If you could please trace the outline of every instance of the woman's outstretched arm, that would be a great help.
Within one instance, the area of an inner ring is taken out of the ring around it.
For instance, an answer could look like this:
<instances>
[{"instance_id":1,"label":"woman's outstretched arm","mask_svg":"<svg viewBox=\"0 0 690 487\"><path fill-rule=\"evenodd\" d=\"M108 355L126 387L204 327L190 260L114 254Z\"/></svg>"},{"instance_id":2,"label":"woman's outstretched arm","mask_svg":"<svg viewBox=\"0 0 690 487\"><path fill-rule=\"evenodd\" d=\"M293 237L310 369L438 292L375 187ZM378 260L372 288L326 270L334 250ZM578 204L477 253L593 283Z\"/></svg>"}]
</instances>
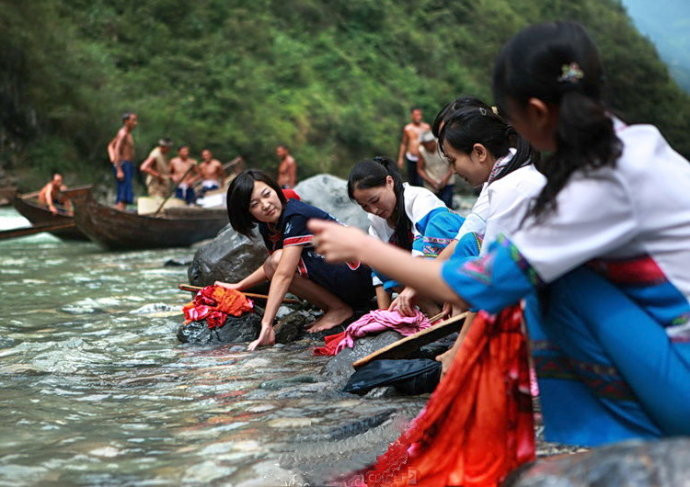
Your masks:
<instances>
[{"instance_id":1,"label":"woman's outstretched arm","mask_svg":"<svg viewBox=\"0 0 690 487\"><path fill-rule=\"evenodd\" d=\"M328 261L335 262L358 260L364 263L397 281L414 288L421 294L440 301L450 302L464 309L468 307L464 300L449 287L441 276L441 269L442 263L430 260L415 258L410 253L391 245L370 237L358 229L320 220L313 219L309 221L308 227L316 236L314 241L318 252L324 256Z\"/></svg>"},{"instance_id":2,"label":"woman's outstretched arm","mask_svg":"<svg viewBox=\"0 0 690 487\"><path fill-rule=\"evenodd\" d=\"M248 346L248 350L254 350L260 345L271 345L275 343L275 335L273 329L273 321L295 275L300 260L303 247L299 246L290 246L281 250L279 261L271 279L265 312L261 322L261 329L259 337Z\"/></svg>"},{"instance_id":3,"label":"woman's outstretched arm","mask_svg":"<svg viewBox=\"0 0 690 487\"><path fill-rule=\"evenodd\" d=\"M268 278L265 271L264 265L263 264L248 276L236 283L229 283L220 281L216 281L214 284L218 286L224 287L230 289L234 289L239 290L248 289L265 282Z\"/></svg>"}]
</instances>

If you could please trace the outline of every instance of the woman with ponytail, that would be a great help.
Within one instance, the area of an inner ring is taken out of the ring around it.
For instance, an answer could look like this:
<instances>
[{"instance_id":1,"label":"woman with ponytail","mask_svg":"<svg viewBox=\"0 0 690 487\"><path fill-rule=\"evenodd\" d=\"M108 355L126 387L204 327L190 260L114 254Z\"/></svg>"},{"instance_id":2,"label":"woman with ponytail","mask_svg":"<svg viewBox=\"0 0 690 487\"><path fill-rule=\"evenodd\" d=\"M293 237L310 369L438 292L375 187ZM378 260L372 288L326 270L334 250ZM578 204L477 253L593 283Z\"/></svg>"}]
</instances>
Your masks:
<instances>
[{"instance_id":1,"label":"woman with ponytail","mask_svg":"<svg viewBox=\"0 0 690 487\"><path fill-rule=\"evenodd\" d=\"M462 225L464 219L447 208L445 204L428 189L403 183L393 161L382 156L357 163L351 171L348 180L348 196L358 203L368 214L370 225L369 234L376 238L392 244L411 253L417 257L435 258L453 239ZM390 294L398 287L398 283L381 274L374 273L373 279L379 308L397 309L405 315L413 314L415 292L411 289L403 290L397 299L391 303ZM435 310L426 310L435 314Z\"/></svg>"},{"instance_id":2,"label":"woman with ponytail","mask_svg":"<svg viewBox=\"0 0 690 487\"><path fill-rule=\"evenodd\" d=\"M493 77L494 98L514 128L538 150L551 154L537 164L547 180L519 228L507 238L498 238L481 258L452 258L445 262L420 262L355 232L324 223L310 222L318 250L330 260L355 258L434 299L495 313L538 295L539 305L525 308L533 358L538 377L546 440L591 447L624 439L690 435L690 190L690 163L671 148L655 126L627 125L607 111L602 98L604 74L596 47L580 24L569 22L551 22L528 27L511 39L498 55ZM453 364L463 360L464 345ZM467 338L479 339L472 327Z\"/></svg>"}]
</instances>

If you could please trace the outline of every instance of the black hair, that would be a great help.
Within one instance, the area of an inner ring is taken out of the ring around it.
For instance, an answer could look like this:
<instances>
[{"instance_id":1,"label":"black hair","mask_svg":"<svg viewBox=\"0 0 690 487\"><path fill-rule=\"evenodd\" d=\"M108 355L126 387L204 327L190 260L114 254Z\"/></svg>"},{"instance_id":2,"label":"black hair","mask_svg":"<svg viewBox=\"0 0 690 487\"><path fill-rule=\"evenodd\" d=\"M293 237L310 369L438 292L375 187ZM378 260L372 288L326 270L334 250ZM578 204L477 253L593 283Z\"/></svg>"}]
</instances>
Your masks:
<instances>
[{"instance_id":1,"label":"black hair","mask_svg":"<svg viewBox=\"0 0 690 487\"><path fill-rule=\"evenodd\" d=\"M492 180L497 180L517 169L526 165L532 161L534 153L529 143L517 134L513 127L506 122L503 118L493 112L490 108L480 107L466 107L456 111L447 116L439 137L441 151L445 153L443 148L446 143L462 153L468 154L472 152L474 144L482 144L491 154L496 159L507 156L511 147L516 147L516 153L506 165L494 176Z\"/></svg>"},{"instance_id":2,"label":"black hair","mask_svg":"<svg viewBox=\"0 0 690 487\"><path fill-rule=\"evenodd\" d=\"M440 138L440 133L443 125L449 116L455 112L464 108L473 107L477 108L482 107L488 110L492 110L490 106L474 96L461 96L446 104L437 114L432 124L431 129L434 136L438 139Z\"/></svg>"},{"instance_id":3,"label":"black hair","mask_svg":"<svg viewBox=\"0 0 690 487\"><path fill-rule=\"evenodd\" d=\"M189 145L187 144L182 144L177 147L177 149L178 153L181 149L186 148L190 149Z\"/></svg>"},{"instance_id":4,"label":"black hair","mask_svg":"<svg viewBox=\"0 0 690 487\"><path fill-rule=\"evenodd\" d=\"M227 193L227 209L230 223L235 231L250 238L254 237L253 230L257 221L251 214L249 210L249 205L255 182L258 181L263 182L276 192L284 208L287 201L281 189L278 185L276 181L264 172L259 170L245 170L238 175L232 182L229 187Z\"/></svg>"},{"instance_id":5,"label":"black hair","mask_svg":"<svg viewBox=\"0 0 690 487\"><path fill-rule=\"evenodd\" d=\"M394 213L396 218L394 230L390 242L406 250L412 250L412 224L405 211L404 190L402 179L393 160L378 156L372 159L358 162L351 170L348 179L347 187L349 199L354 200L354 189L367 189L386 185L386 177L391 176L394 182L393 186L396 198L396 205Z\"/></svg>"},{"instance_id":6,"label":"black hair","mask_svg":"<svg viewBox=\"0 0 690 487\"><path fill-rule=\"evenodd\" d=\"M583 27L579 23L558 21L539 24L526 28L513 37L502 49L496 61L493 76L493 94L503 113L509 113L506 101L510 100L515 108L522 109L530 98L536 98L550 105L558 106L558 118L555 136L556 151L535 166L547 177L547 182L529 212L538 219L556 209L556 197L575 170L587 170L604 166L614 167L622 151L622 144L616 135L612 120L608 115L602 99L604 75L597 49Z\"/></svg>"}]
</instances>

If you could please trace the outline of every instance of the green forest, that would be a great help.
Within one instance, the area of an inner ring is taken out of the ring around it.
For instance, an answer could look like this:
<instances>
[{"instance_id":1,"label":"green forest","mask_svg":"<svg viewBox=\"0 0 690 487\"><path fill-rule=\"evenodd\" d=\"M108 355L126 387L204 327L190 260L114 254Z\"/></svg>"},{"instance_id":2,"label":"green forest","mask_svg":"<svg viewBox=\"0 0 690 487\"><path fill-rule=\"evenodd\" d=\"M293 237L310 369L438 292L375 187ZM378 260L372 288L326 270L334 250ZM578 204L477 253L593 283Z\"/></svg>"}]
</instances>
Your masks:
<instances>
[{"instance_id":1,"label":"green forest","mask_svg":"<svg viewBox=\"0 0 690 487\"><path fill-rule=\"evenodd\" d=\"M421 107L429 121L443 104L464 93L490 100L490 75L494 57L502 43L523 26L543 20L570 19L585 23L598 44L607 69L610 105L628 121L656 123L678 151L690 156L690 97L675 85L650 42L637 33L619 0L329 0L194 0L0 0L0 117L0 167L18 176L22 189L46 178L52 169L64 171L70 184L103 180L110 169L105 148L121 124L120 113L131 110L139 114L139 126L134 133L140 162L159 138L168 135L177 144L189 144L195 156L207 146L224 162L241 153L252 167L275 168L274 146L286 143L299 163L301 178L323 171L344 176L355 161L377 154L396 155L401 130L413 105Z\"/></svg>"}]
</instances>

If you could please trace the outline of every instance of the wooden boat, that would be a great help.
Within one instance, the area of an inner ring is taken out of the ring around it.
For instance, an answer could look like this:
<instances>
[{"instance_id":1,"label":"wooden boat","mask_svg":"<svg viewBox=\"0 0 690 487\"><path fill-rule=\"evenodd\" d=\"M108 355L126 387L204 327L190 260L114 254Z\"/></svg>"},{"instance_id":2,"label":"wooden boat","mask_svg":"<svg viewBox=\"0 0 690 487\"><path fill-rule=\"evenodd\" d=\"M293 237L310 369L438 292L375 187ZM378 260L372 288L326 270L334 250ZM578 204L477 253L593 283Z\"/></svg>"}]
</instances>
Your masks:
<instances>
[{"instance_id":1,"label":"wooden boat","mask_svg":"<svg viewBox=\"0 0 690 487\"><path fill-rule=\"evenodd\" d=\"M15 209L35 226L50 226L62 227L55 230L49 230L50 233L59 238L67 240L88 240L85 234L80 231L75 225L69 226L65 224L74 222L73 217L65 215L51 213L46 206L38 202L38 192L24 194L15 194L12 203ZM63 194L73 200L82 196L91 191L89 186L83 186L65 190Z\"/></svg>"},{"instance_id":2,"label":"wooden boat","mask_svg":"<svg viewBox=\"0 0 690 487\"><path fill-rule=\"evenodd\" d=\"M165 209L158 216L141 215L120 210L98 203L89 192L84 196L73 200L76 226L93 241L108 249L116 250L179 247L188 246L199 241L215 237L220 230L229 223L226 209L207 209L191 207Z\"/></svg>"}]
</instances>

